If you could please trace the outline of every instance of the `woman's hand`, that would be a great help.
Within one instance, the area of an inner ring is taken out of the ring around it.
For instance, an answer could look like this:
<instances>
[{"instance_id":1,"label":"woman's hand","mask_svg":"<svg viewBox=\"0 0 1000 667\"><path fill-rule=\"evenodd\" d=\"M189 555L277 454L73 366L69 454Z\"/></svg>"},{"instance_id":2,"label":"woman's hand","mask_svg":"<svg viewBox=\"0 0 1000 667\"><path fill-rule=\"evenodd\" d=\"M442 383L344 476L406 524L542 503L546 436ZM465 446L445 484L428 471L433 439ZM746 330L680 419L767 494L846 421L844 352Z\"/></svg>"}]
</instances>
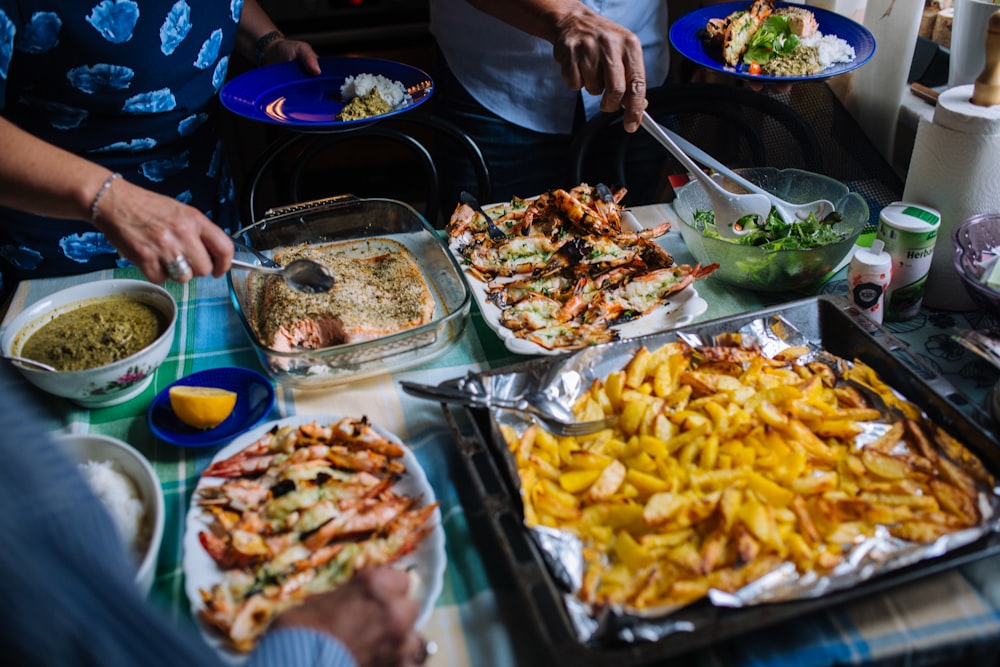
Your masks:
<instances>
[{"instance_id":1,"label":"woman's hand","mask_svg":"<svg viewBox=\"0 0 1000 667\"><path fill-rule=\"evenodd\" d=\"M121 255L137 266L150 281L163 284L168 277L178 282L186 282L194 277L209 275L220 277L228 270L234 251L233 243L225 232L198 210L167 196L156 193L118 178L109 187L99 200L94 223ZM192 270L184 274L171 275L168 269L169 264L183 255Z\"/></svg>"},{"instance_id":2,"label":"woman's hand","mask_svg":"<svg viewBox=\"0 0 1000 667\"><path fill-rule=\"evenodd\" d=\"M310 44L304 41L281 38L274 41L264 49L264 63L268 64L293 61L297 62L300 68L304 73L315 76L321 73L318 56Z\"/></svg>"}]
</instances>

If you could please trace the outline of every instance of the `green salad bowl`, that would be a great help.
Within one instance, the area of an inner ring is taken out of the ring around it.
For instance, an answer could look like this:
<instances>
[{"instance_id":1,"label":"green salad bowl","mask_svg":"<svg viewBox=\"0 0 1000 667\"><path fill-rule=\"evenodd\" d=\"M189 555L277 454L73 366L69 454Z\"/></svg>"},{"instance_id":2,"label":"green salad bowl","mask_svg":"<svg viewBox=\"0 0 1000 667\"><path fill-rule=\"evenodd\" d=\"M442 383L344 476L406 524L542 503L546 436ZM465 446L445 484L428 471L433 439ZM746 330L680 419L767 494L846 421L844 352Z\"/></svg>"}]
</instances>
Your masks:
<instances>
[{"instance_id":1,"label":"green salad bowl","mask_svg":"<svg viewBox=\"0 0 1000 667\"><path fill-rule=\"evenodd\" d=\"M768 191L791 203L806 203L821 199L832 201L842 219L831 225L837 240L817 247L769 250L765 248L705 234L705 224L696 219L696 211L712 211L710 200L699 182L691 181L678 190L673 206L680 220L680 232L691 254L703 265L718 263L718 267L710 277L734 286L757 291L772 292L809 290L817 286L849 253L869 221L869 206L859 194L851 192L845 184L821 174L796 169L748 168L737 170L739 174ZM744 192L739 186L727 180L722 185L733 192Z\"/></svg>"}]
</instances>

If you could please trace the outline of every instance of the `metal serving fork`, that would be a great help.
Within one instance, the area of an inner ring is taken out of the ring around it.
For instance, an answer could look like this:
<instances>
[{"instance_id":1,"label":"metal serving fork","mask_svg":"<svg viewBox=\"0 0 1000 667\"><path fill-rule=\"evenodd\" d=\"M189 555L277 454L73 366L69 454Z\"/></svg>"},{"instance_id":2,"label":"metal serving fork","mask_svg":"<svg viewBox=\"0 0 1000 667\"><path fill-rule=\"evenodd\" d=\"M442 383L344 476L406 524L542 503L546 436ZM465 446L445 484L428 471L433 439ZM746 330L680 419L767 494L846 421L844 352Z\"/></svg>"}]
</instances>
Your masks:
<instances>
[{"instance_id":1,"label":"metal serving fork","mask_svg":"<svg viewBox=\"0 0 1000 667\"><path fill-rule=\"evenodd\" d=\"M471 407L494 408L514 411L529 415L534 418L553 434L563 436L576 436L592 433L611 427L617 419L613 416L598 420L580 422L572 421L575 417L569 409L541 393L531 393L516 399L508 399L475 395L456 388L401 381L400 385L405 392L417 397L440 402L457 403Z\"/></svg>"}]
</instances>

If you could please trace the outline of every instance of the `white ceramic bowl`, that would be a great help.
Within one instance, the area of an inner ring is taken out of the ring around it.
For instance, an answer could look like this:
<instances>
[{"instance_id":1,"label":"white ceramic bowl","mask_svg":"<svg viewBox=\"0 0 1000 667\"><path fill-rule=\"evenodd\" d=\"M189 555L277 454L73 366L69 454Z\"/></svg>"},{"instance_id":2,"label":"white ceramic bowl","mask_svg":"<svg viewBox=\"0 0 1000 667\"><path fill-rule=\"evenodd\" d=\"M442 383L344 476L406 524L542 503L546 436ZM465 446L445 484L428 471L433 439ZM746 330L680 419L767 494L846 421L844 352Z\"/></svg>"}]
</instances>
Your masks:
<instances>
[{"instance_id":1,"label":"white ceramic bowl","mask_svg":"<svg viewBox=\"0 0 1000 667\"><path fill-rule=\"evenodd\" d=\"M89 461L110 462L116 470L130 478L135 484L145 506L145 519L148 529L149 541L142 553L137 556L136 584L145 595L151 589L155 573L157 558L163 537L165 516L164 497L159 479L146 457L125 442L112 437L94 434L61 434L54 438L75 462L82 463Z\"/></svg>"},{"instance_id":2,"label":"white ceramic bowl","mask_svg":"<svg viewBox=\"0 0 1000 667\"><path fill-rule=\"evenodd\" d=\"M36 302L14 317L0 333L0 349L4 355L21 356L21 349L34 332L60 314L102 298L125 295L155 307L163 313L168 323L167 328L152 344L132 355L116 362L87 370L52 372L15 364L26 379L44 391L72 400L85 407L103 407L119 404L141 393L152 381L154 372L169 353L174 336L177 313L177 304L170 294L162 287L140 280L112 279L89 282L59 291Z\"/></svg>"}]
</instances>

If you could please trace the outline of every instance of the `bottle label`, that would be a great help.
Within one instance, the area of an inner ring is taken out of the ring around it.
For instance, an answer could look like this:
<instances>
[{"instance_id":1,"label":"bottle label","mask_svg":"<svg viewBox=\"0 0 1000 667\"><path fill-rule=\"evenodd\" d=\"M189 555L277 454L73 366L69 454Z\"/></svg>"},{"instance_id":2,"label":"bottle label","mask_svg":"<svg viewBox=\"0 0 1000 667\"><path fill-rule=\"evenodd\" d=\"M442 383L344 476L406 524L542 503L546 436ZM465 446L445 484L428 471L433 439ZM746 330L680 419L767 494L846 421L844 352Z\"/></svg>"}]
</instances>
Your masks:
<instances>
[{"instance_id":1,"label":"bottle label","mask_svg":"<svg viewBox=\"0 0 1000 667\"><path fill-rule=\"evenodd\" d=\"M883 286L877 283L871 282L861 282L853 287L853 292L852 294L854 303L859 307L865 309L871 309L877 305L883 294Z\"/></svg>"}]
</instances>

